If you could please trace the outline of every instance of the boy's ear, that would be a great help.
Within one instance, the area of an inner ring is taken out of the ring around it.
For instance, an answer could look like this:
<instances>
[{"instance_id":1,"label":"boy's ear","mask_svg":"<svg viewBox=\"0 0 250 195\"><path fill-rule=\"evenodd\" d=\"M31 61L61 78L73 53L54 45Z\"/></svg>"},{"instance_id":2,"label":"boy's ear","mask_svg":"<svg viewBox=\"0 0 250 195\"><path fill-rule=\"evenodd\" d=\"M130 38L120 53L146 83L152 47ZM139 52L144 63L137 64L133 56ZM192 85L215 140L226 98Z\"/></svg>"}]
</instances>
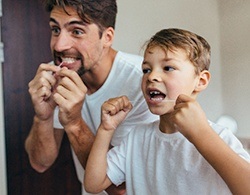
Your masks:
<instances>
[{"instance_id":1,"label":"boy's ear","mask_svg":"<svg viewBox=\"0 0 250 195\"><path fill-rule=\"evenodd\" d=\"M194 91L196 92L200 92L204 90L208 86L211 76L210 72L206 70L204 70L200 73L199 78L199 79L196 86Z\"/></svg>"},{"instance_id":2,"label":"boy's ear","mask_svg":"<svg viewBox=\"0 0 250 195\"><path fill-rule=\"evenodd\" d=\"M108 27L108 28L104 30L103 35L103 37L102 37L104 41L103 44L104 42L104 47L111 47L112 44L114 39L114 34L115 32L113 28L112 27Z\"/></svg>"}]
</instances>

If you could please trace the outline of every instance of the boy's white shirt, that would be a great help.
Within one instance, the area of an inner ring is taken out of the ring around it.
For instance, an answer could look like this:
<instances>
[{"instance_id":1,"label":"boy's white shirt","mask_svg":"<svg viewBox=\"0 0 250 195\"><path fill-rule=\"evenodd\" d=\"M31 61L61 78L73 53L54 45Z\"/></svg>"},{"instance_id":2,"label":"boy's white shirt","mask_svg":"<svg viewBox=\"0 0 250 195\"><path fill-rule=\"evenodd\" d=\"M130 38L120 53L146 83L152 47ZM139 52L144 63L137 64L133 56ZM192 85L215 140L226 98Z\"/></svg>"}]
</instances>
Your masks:
<instances>
[{"instance_id":1,"label":"boy's white shirt","mask_svg":"<svg viewBox=\"0 0 250 195\"><path fill-rule=\"evenodd\" d=\"M126 139L123 140L121 145L110 150L107 157L108 159L108 168L107 173L109 177L114 184L118 185L126 180L127 194L151 195L152 194L214 194L227 195L231 193L226 184L218 174L196 149L181 133L167 134L162 133L159 129L159 122L157 121L153 123L145 125L140 125L130 132ZM211 126L224 141L240 156L250 162L250 155L244 150L242 145L237 138L233 135L231 131L225 128L209 122Z\"/></svg>"}]
</instances>

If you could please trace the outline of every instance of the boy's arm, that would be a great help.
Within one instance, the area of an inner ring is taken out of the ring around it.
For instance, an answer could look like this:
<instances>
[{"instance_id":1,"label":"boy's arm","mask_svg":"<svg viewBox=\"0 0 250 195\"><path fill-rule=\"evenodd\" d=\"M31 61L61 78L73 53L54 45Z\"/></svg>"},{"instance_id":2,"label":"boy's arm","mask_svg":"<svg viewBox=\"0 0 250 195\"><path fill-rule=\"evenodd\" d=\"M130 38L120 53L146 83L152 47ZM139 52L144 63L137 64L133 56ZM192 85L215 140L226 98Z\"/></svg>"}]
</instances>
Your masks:
<instances>
[{"instance_id":1,"label":"boy's arm","mask_svg":"<svg viewBox=\"0 0 250 195\"><path fill-rule=\"evenodd\" d=\"M250 187L249 183L250 179L250 163L249 163L234 152L219 136L211 127L208 123L205 114L197 102L189 97L182 95L177 98L175 109L173 113L173 119L179 130L197 149L200 153L210 164L217 172L223 179L228 186L232 193L237 195L244 194L250 194Z\"/></svg>"},{"instance_id":2,"label":"boy's arm","mask_svg":"<svg viewBox=\"0 0 250 195\"><path fill-rule=\"evenodd\" d=\"M88 159L85 172L84 184L86 192L97 193L101 192L104 190L109 187L112 183L109 179L106 173L107 167L107 160L106 158L110 143L113 133L113 131L107 131L100 126L98 129L98 131Z\"/></svg>"},{"instance_id":3,"label":"boy's arm","mask_svg":"<svg viewBox=\"0 0 250 195\"><path fill-rule=\"evenodd\" d=\"M107 169L107 154L113 134L118 125L123 121L128 113L132 108L131 104L126 96L110 99L102 105L102 110L101 123L98 129L97 134L88 159L85 172L84 181L85 191L93 193L98 193L104 190L112 184L106 173Z\"/></svg>"},{"instance_id":4,"label":"boy's arm","mask_svg":"<svg viewBox=\"0 0 250 195\"><path fill-rule=\"evenodd\" d=\"M250 187L249 183L250 179L250 163L249 163L234 152L210 127L200 129L200 134L194 135L190 140L194 145L197 149L223 179L233 194L241 195L250 194Z\"/></svg>"}]
</instances>

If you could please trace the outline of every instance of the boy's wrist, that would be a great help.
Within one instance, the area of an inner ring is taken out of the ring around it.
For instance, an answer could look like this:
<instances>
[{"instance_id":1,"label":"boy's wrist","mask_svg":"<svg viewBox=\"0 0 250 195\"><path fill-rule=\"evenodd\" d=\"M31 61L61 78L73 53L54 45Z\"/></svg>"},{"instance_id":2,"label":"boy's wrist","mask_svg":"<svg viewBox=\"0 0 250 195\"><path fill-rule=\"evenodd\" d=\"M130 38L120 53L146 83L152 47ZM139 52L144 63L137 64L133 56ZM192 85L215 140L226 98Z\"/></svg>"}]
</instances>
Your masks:
<instances>
[{"instance_id":1,"label":"boy's wrist","mask_svg":"<svg viewBox=\"0 0 250 195\"><path fill-rule=\"evenodd\" d=\"M101 123L98 129L102 131L109 132L107 133L113 134L116 128L112 126L104 125Z\"/></svg>"},{"instance_id":2,"label":"boy's wrist","mask_svg":"<svg viewBox=\"0 0 250 195\"><path fill-rule=\"evenodd\" d=\"M111 137L111 139L113 135L115 131L115 129L114 128L110 128L106 127L101 124L98 129L98 132L96 132L102 135L102 136Z\"/></svg>"}]
</instances>

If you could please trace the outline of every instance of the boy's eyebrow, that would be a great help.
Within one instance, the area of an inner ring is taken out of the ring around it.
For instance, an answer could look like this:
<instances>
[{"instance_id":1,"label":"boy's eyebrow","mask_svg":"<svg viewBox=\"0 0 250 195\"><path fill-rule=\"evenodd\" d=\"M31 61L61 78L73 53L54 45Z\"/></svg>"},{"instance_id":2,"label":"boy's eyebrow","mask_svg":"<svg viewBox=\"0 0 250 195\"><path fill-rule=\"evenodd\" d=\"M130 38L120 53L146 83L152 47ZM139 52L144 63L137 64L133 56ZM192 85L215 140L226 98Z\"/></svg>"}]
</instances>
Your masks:
<instances>
[{"instance_id":1,"label":"boy's eyebrow","mask_svg":"<svg viewBox=\"0 0 250 195\"><path fill-rule=\"evenodd\" d=\"M145 60L142 61L142 66L143 64L147 64L149 63Z\"/></svg>"}]
</instances>

